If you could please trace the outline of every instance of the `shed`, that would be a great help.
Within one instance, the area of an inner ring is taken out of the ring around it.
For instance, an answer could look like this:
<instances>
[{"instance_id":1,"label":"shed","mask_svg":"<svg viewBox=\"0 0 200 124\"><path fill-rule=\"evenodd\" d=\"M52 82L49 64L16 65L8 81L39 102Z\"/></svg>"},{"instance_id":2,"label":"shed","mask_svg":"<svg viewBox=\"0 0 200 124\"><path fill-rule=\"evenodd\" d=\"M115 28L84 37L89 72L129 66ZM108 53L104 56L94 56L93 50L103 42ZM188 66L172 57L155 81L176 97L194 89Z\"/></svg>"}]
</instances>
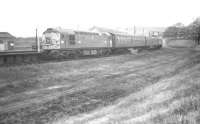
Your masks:
<instances>
[{"instance_id":1,"label":"shed","mask_svg":"<svg viewBox=\"0 0 200 124\"><path fill-rule=\"evenodd\" d=\"M0 32L0 51L13 50L14 48L14 42L16 41L16 37L15 37L9 33L7 32Z\"/></svg>"}]
</instances>

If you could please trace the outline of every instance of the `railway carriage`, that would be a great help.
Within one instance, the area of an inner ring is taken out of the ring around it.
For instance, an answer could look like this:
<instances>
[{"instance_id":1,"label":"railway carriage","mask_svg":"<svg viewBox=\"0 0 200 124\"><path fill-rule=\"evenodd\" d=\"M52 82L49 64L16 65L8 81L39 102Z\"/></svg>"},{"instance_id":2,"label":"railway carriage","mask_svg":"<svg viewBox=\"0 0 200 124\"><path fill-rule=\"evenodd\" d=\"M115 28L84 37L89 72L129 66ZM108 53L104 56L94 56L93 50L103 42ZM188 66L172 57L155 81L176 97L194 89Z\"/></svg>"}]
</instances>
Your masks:
<instances>
[{"instance_id":1,"label":"railway carriage","mask_svg":"<svg viewBox=\"0 0 200 124\"><path fill-rule=\"evenodd\" d=\"M145 46L146 44L145 45L146 41L146 38L143 36L138 36L126 35L114 34L115 38L114 43L115 41L114 46L116 48L140 48Z\"/></svg>"},{"instance_id":2,"label":"railway carriage","mask_svg":"<svg viewBox=\"0 0 200 124\"><path fill-rule=\"evenodd\" d=\"M146 40L146 46L151 47L149 48L161 47L162 45L162 40L158 38L152 37L147 37Z\"/></svg>"}]
</instances>

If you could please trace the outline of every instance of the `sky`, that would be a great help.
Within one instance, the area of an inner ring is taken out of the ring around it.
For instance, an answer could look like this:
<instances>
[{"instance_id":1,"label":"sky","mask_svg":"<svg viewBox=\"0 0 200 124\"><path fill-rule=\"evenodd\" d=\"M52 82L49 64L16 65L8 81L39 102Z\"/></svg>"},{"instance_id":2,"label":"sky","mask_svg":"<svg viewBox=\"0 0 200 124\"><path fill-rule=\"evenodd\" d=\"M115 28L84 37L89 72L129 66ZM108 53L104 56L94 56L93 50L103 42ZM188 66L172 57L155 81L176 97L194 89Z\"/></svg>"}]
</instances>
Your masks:
<instances>
[{"instance_id":1,"label":"sky","mask_svg":"<svg viewBox=\"0 0 200 124\"><path fill-rule=\"evenodd\" d=\"M35 29L37 28L39 32L39 36L46 28L55 27L59 27L69 29L84 29L89 28L93 26L97 26L111 28L124 28L137 26L144 27L166 27L174 24L178 22L181 22L186 25L192 22L196 18L200 16L200 9L198 0L1 0L0 14L1 18L0 23L0 31L6 31L12 34L17 37L24 37L35 36Z\"/></svg>"}]
</instances>

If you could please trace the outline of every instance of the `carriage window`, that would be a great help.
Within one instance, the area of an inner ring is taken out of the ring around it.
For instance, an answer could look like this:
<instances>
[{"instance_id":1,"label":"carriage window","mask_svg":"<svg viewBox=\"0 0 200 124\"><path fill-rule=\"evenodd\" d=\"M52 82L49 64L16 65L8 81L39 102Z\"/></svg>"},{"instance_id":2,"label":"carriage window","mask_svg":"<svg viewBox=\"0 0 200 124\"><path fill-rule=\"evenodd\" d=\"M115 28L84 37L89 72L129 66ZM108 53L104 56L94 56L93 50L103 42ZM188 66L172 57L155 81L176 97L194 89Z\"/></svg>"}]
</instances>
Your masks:
<instances>
[{"instance_id":1,"label":"carriage window","mask_svg":"<svg viewBox=\"0 0 200 124\"><path fill-rule=\"evenodd\" d=\"M69 43L72 45L76 44L75 43L75 35L69 35Z\"/></svg>"},{"instance_id":2,"label":"carriage window","mask_svg":"<svg viewBox=\"0 0 200 124\"><path fill-rule=\"evenodd\" d=\"M3 44L3 42L4 41L0 40L0 44Z\"/></svg>"}]
</instances>

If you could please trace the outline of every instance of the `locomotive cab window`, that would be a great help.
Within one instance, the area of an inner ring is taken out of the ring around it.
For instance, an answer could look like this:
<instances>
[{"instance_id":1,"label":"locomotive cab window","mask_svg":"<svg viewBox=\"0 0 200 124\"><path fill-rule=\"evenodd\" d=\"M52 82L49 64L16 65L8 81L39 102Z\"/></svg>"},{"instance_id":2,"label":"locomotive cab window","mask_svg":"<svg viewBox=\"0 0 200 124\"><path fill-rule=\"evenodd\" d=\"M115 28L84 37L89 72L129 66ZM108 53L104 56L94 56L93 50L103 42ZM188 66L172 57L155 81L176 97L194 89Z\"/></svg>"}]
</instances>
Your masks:
<instances>
[{"instance_id":1,"label":"locomotive cab window","mask_svg":"<svg viewBox=\"0 0 200 124\"><path fill-rule=\"evenodd\" d=\"M75 45L75 35L69 35L69 42L71 45Z\"/></svg>"}]
</instances>

